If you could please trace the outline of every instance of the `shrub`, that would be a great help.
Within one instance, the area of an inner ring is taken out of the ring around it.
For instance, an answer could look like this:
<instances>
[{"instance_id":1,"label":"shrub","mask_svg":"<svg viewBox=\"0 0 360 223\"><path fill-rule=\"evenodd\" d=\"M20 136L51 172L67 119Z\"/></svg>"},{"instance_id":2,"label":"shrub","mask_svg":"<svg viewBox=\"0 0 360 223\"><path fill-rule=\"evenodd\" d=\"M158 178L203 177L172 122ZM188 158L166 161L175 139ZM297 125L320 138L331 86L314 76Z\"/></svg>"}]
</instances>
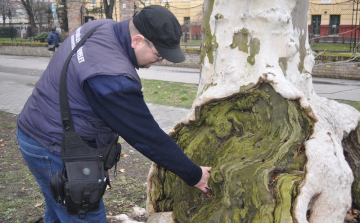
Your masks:
<instances>
[{"instance_id":1,"label":"shrub","mask_svg":"<svg viewBox=\"0 0 360 223\"><path fill-rule=\"evenodd\" d=\"M41 42L47 42L47 38L48 34L47 32L41 32L37 34L34 38L34 40Z\"/></svg>"},{"instance_id":2,"label":"shrub","mask_svg":"<svg viewBox=\"0 0 360 223\"><path fill-rule=\"evenodd\" d=\"M64 34L62 32L60 35L60 42L63 42L65 38Z\"/></svg>"},{"instance_id":3,"label":"shrub","mask_svg":"<svg viewBox=\"0 0 360 223\"><path fill-rule=\"evenodd\" d=\"M41 42L47 42L47 37L49 32L41 32L37 34L34 38L34 40ZM63 42L64 40L64 36L61 32L60 37L60 42Z\"/></svg>"},{"instance_id":4,"label":"shrub","mask_svg":"<svg viewBox=\"0 0 360 223\"><path fill-rule=\"evenodd\" d=\"M10 38L12 39L16 37L17 33L17 29L14 27L0 27L0 38Z\"/></svg>"}]
</instances>

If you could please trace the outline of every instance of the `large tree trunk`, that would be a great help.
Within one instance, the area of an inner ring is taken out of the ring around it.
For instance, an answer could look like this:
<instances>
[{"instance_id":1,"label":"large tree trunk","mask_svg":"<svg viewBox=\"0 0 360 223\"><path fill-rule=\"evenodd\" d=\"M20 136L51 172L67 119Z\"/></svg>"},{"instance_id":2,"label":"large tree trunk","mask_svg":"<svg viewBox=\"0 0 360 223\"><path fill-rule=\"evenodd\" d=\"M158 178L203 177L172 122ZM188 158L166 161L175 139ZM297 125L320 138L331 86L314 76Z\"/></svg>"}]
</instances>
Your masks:
<instances>
[{"instance_id":1,"label":"large tree trunk","mask_svg":"<svg viewBox=\"0 0 360 223\"><path fill-rule=\"evenodd\" d=\"M314 63L314 56L308 44L307 31L308 1L300 0L233 0L227 1L211 0L204 3L202 66L198 94L191 111L173 130L170 134L187 155L198 165L213 167L209 184L212 190L212 194L203 195L201 191L187 185L172 173L154 164L149 174L147 208L150 214L157 212L173 211L175 221L184 222L343 222L346 212L351 206L351 187L354 178L351 169L344 156L342 143L346 149L347 158L354 169L358 168L359 146L358 131L354 131L360 120L360 113L352 107L317 96L312 87L311 69ZM353 188L359 194L360 183L356 180L357 184ZM354 201L359 205L358 196Z\"/></svg>"},{"instance_id":2,"label":"large tree trunk","mask_svg":"<svg viewBox=\"0 0 360 223\"><path fill-rule=\"evenodd\" d=\"M33 8L33 1L29 0L21 0L22 3L27 13L29 22L31 27L31 32L35 32L34 31L36 27L34 15Z\"/></svg>"},{"instance_id":3,"label":"large tree trunk","mask_svg":"<svg viewBox=\"0 0 360 223\"><path fill-rule=\"evenodd\" d=\"M113 9L115 5L115 2L117 1L113 0L110 0L108 4L108 0L103 0L104 7L106 19L112 19Z\"/></svg>"}]
</instances>

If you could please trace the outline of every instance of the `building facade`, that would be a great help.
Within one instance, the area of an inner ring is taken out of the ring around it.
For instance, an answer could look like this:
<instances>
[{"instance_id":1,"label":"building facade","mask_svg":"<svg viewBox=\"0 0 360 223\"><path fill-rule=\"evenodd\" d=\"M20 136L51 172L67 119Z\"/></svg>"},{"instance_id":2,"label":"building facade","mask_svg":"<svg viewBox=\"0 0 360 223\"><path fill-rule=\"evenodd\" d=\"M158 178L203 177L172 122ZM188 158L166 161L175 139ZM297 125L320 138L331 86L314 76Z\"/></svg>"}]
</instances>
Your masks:
<instances>
[{"instance_id":1,"label":"building facade","mask_svg":"<svg viewBox=\"0 0 360 223\"><path fill-rule=\"evenodd\" d=\"M120 0L120 6L121 10L120 21L123 21L133 16L135 12L140 11L143 7L151 5L160 5L165 7L169 9L177 18L183 29L185 39L201 39L201 29L203 10L203 0Z\"/></svg>"},{"instance_id":2,"label":"building facade","mask_svg":"<svg viewBox=\"0 0 360 223\"><path fill-rule=\"evenodd\" d=\"M347 0L309 0L309 13L308 17L309 33L312 36L320 37L324 37L323 40L326 37L341 37L343 41L349 41L357 35L359 24L360 14L359 12L360 8L358 0L351 1Z\"/></svg>"}]
</instances>

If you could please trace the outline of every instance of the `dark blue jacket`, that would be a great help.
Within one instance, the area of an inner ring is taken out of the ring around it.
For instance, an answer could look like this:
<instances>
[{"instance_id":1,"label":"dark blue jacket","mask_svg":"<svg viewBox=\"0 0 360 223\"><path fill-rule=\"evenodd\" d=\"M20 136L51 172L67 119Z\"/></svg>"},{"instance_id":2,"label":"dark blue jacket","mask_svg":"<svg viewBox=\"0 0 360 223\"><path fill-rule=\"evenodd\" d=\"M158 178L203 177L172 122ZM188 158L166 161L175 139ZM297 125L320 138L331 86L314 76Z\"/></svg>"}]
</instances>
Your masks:
<instances>
[{"instance_id":1,"label":"dark blue jacket","mask_svg":"<svg viewBox=\"0 0 360 223\"><path fill-rule=\"evenodd\" d=\"M102 148L114 137L118 134L136 149L153 161L181 177L190 185L198 183L202 174L201 169L190 160L167 134L162 131L150 113L144 101L141 89L141 81L135 69L137 65L135 54L130 45L131 40L128 28L128 21L117 23L111 20L97 20L86 24L76 30L72 35L67 38L53 57L46 70L40 79L18 118L18 127L25 133L47 149L52 152L59 155L62 132L62 128L60 120L58 87L61 68L70 51L86 32L98 24L102 24L76 53L72 58L68 67L68 92L70 105L76 131L89 146Z\"/></svg>"},{"instance_id":2,"label":"dark blue jacket","mask_svg":"<svg viewBox=\"0 0 360 223\"><path fill-rule=\"evenodd\" d=\"M60 34L56 31L51 31L48 35L47 39L48 41L48 45L55 45L57 47L59 46L60 38Z\"/></svg>"}]
</instances>

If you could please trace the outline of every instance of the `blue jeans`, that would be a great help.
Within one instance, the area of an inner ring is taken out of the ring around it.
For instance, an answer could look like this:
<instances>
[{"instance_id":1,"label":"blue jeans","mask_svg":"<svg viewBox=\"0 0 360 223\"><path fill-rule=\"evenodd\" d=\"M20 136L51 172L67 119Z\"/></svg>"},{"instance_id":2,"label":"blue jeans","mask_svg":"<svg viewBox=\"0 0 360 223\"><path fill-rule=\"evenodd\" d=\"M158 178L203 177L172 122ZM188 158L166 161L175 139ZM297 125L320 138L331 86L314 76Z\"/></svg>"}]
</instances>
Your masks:
<instances>
[{"instance_id":1,"label":"blue jeans","mask_svg":"<svg viewBox=\"0 0 360 223\"><path fill-rule=\"evenodd\" d=\"M83 223L87 222L102 223L106 223L106 213L104 204L102 198L101 201L99 210L87 213L85 219L79 219L77 215L70 215L68 214L65 206L58 204L52 196L50 186L50 180L52 173L57 172L62 170L62 162L61 157L50 152L20 130L18 128L17 137L19 146L23 157L32 173L35 177L37 182L41 188L45 199L45 212L44 223L60 223L58 222L69 223L76 222Z\"/></svg>"}]
</instances>

